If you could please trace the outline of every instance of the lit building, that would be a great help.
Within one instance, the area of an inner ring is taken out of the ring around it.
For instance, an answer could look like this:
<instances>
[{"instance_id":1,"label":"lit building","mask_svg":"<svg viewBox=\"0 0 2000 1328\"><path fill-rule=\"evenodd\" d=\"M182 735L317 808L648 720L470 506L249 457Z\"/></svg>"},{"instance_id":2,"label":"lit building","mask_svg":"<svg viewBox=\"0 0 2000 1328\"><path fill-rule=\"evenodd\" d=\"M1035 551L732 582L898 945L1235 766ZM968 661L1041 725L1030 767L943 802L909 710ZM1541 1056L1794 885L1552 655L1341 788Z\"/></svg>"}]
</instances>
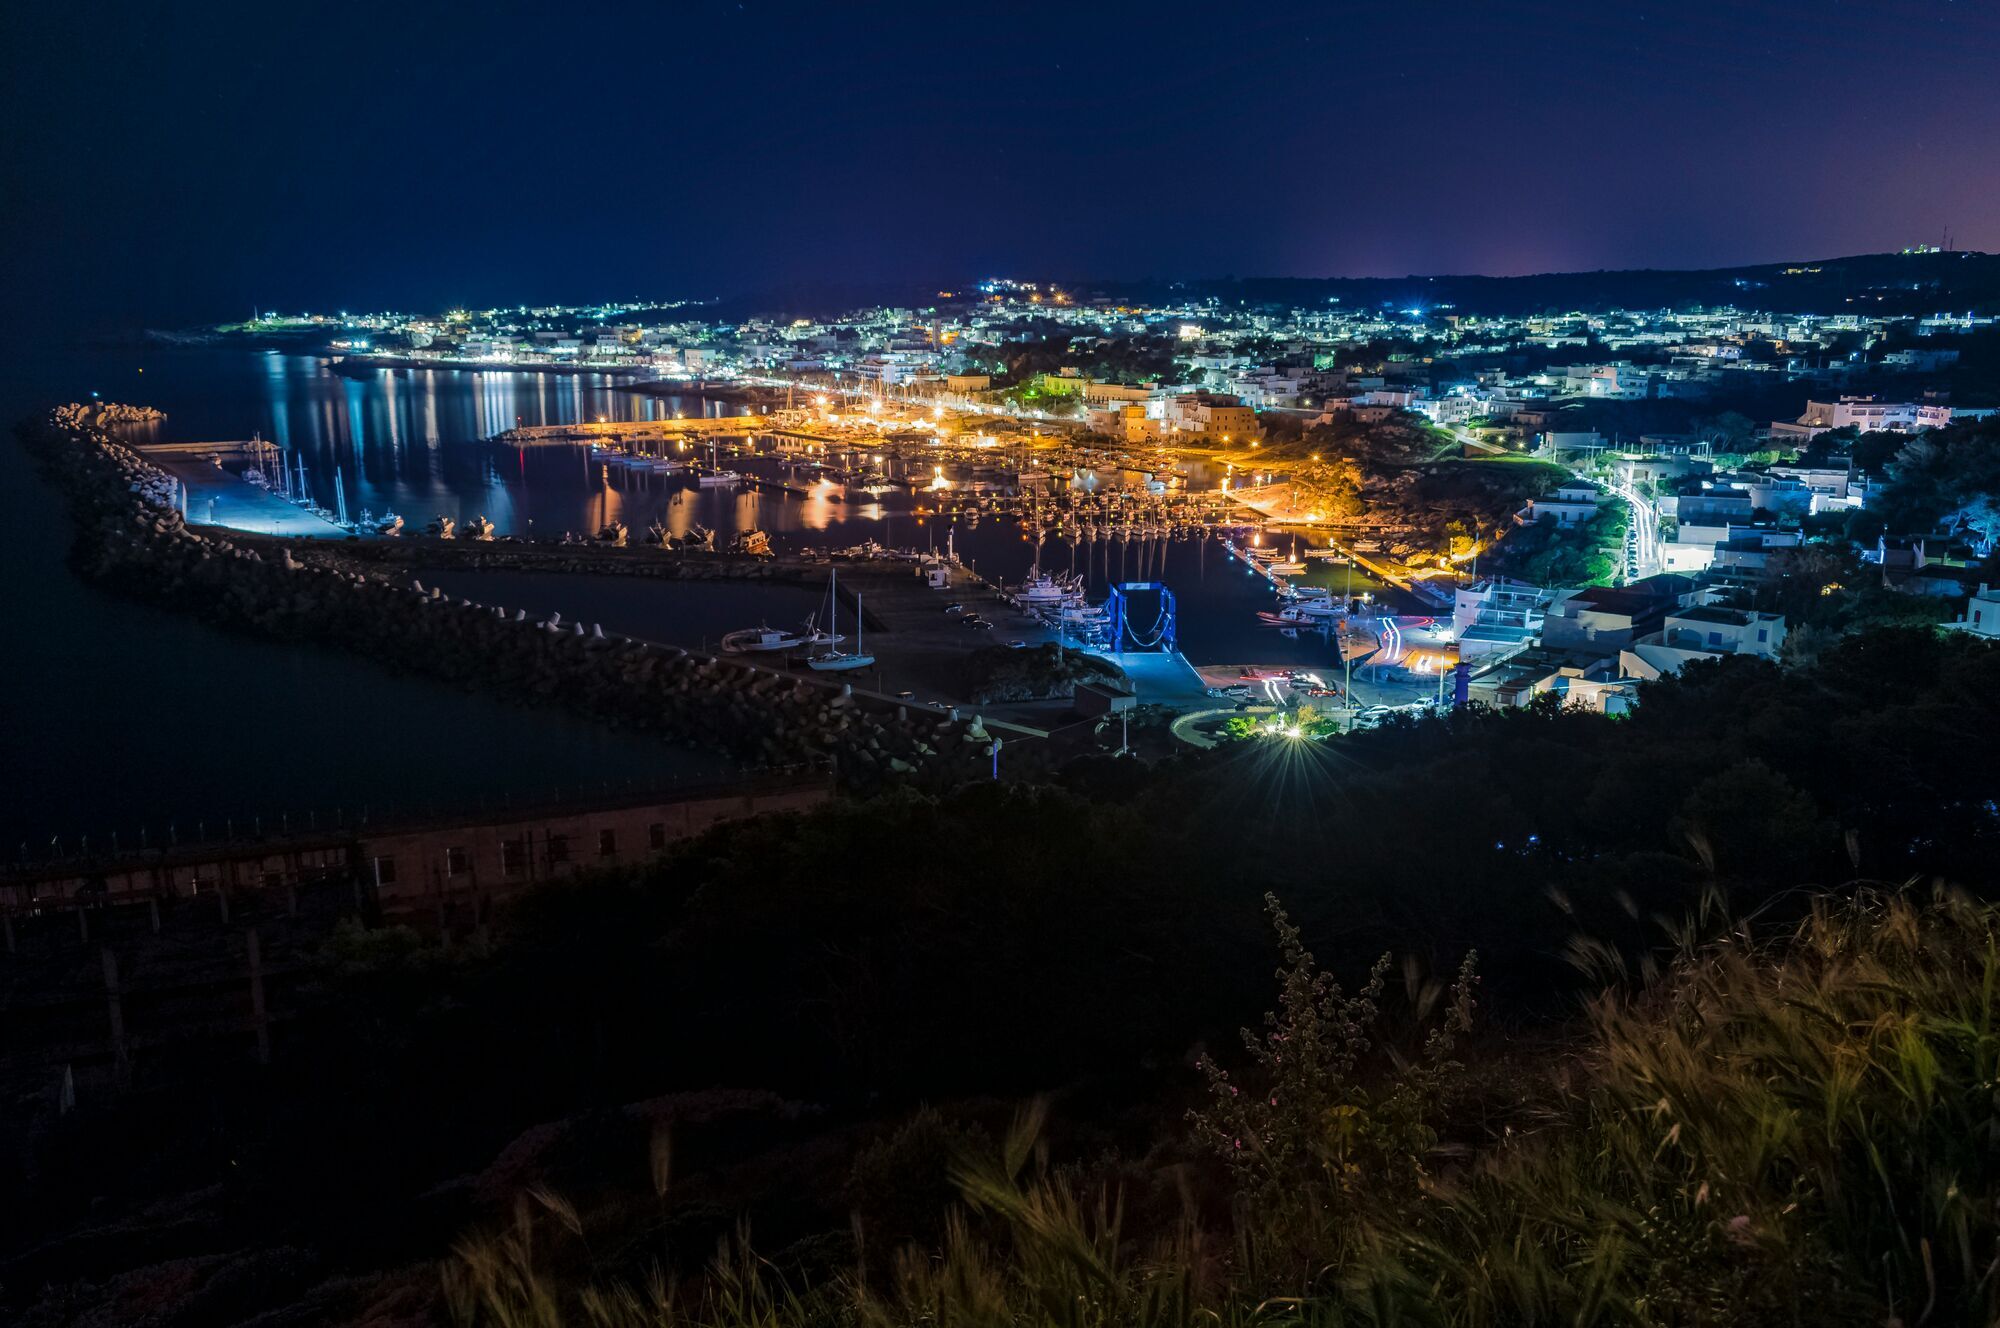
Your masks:
<instances>
[{"instance_id":1,"label":"lit building","mask_svg":"<svg viewBox=\"0 0 2000 1328\"><path fill-rule=\"evenodd\" d=\"M1677 672L1691 661L1737 655L1775 659L1786 636L1786 619L1781 615L1709 605L1680 610L1666 615L1661 631L1634 640L1619 653L1621 677L1649 680Z\"/></svg>"},{"instance_id":2,"label":"lit building","mask_svg":"<svg viewBox=\"0 0 2000 1328\"><path fill-rule=\"evenodd\" d=\"M1134 442L1154 440L1160 437L1160 421L1149 416L1144 404L1125 402L1090 409L1085 412L1086 426L1093 432L1125 442Z\"/></svg>"},{"instance_id":3,"label":"lit building","mask_svg":"<svg viewBox=\"0 0 2000 1328\"><path fill-rule=\"evenodd\" d=\"M1851 426L1864 433L1874 431L1907 432L1943 427L1951 422L1954 411L1947 405L1906 402L1883 402L1873 397L1842 396L1830 402L1808 401L1805 411L1796 422L1775 422L1771 429L1772 440L1790 443L1808 442L1822 432Z\"/></svg>"}]
</instances>

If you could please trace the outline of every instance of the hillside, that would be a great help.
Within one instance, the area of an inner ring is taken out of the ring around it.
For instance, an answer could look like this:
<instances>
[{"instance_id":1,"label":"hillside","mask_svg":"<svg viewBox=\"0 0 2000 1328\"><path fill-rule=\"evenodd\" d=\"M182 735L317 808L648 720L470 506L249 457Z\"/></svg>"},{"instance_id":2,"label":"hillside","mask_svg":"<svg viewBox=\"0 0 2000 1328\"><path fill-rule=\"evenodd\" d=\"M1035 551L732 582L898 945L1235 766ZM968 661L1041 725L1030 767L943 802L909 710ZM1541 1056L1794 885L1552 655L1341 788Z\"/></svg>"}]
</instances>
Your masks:
<instances>
[{"instance_id":1,"label":"hillside","mask_svg":"<svg viewBox=\"0 0 2000 1328\"><path fill-rule=\"evenodd\" d=\"M1177 295L1305 308L1335 300L1346 306L1433 309L1449 304L1457 315L1521 315L1552 312L1729 305L1786 312L1831 314L1857 311L1924 314L2000 309L2000 255L1955 252L1910 254L1889 253L1699 270L1635 269L1496 277L1466 274L1375 278L1250 277L1206 280L1082 283L1083 290L1116 298L1167 300Z\"/></svg>"}]
</instances>

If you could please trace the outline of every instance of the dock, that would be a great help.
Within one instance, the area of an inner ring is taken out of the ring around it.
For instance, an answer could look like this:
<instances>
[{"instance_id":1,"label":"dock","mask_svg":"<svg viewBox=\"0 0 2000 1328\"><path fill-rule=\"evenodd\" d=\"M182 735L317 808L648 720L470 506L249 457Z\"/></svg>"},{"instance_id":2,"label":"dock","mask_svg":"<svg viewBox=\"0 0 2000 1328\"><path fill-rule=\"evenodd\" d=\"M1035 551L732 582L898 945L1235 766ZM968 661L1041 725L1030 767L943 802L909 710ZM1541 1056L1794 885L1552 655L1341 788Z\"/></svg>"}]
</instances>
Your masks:
<instances>
[{"instance_id":1,"label":"dock","mask_svg":"<svg viewBox=\"0 0 2000 1328\"><path fill-rule=\"evenodd\" d=\"M525 446L605 440L623 441L684 438L693 436L744 435L766 432L770 425L767 417L751 415L627 421L592 421L563 424L515 427L494 436L488 441L507 446Z\"/></svg>"},{"instance_id":2,"label":"dock","mask_svg":"<svg viewBox=\"0 0 2000 1328\"><path fill-rule=\"evenodd\" d=\"M300 505L198 459L202 452L153 458L162 470L182 482L187 493L185 519L190 526L210 526L263 534L328 539L347 539L352 532Z\"/></svg>"},{"instance_id":3,"label":"dock","mask_svg":"<svg viewBox=\"0 0 2000 1328\"><path fill-rule=\"evenodd\" d=\"M268 440L254 438L247 440L229 440L205 442L161 443L138 444L134 450L156 462L163 463L178 459L202 460L212 456L236 458L252 458L274 453L280 449Z\"/></svg>"}]
</instances>

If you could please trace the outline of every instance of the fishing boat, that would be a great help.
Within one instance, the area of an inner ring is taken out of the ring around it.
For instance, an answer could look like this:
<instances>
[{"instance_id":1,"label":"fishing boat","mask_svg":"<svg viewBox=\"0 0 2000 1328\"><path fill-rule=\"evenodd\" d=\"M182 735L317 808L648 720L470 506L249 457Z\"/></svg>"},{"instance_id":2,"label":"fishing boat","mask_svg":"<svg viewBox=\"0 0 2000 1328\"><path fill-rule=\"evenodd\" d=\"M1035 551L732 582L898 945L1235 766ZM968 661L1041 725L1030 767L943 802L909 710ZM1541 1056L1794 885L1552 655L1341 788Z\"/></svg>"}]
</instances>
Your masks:
<instances>
[{"instance_id":1,"label":"fishing boat","mask_svg":"<svg viewBox=\"0 0 2000 1328\"><path fill-rule=\"evenodd\" d=\"M1292 628L1303 627L1318 627L1333 624L1343 615L1343 611L1334 607L1330 601L1304 601L1288 605L1277 612L1260 611L1257 615L1258 620L1266 625Z\"/></svg>"},{"instance_id":2,"label":"fishing boat","mask_svg":"<svg viewBox=\"0 0 2000 1328\"><path fill-rule=\"evenodd\" d=\"M792 650L809 643L809 636L796 632L789 632L761 625L755 628L732 631L721 638L722 650L732 653L760 653Z\"/></svg>"},{"instance_id":3,"label":"fishing boat","mask_svg":"<svg viewBox=\"0 0 2000 1328\"><path fill-rule=\"evenodd\" d=\"M861 615L861 595L856 595L856 651L845 652L832 645L809 658L808 664L811 669L822 672L848 671L873 666L875 662L874 656L865 652L862 641L863 621ZM837 632L837 568L830 568L829 599L829 630L835 642L840 639Z\"/></svg>"},{"instance_id":4,"label":"fishing boat","mask_svg":"<svg viewBox=\"0 0 2000 1328\"><path fill-rule=\"evenodd\" d=\"M1019 607L1028 608L1041 605L1057 605L1072 597L1072 588L1061 581L1038 568L1031 568L1025 580L1013 590L1014 601Z\"/></svg>"}]
</instances>

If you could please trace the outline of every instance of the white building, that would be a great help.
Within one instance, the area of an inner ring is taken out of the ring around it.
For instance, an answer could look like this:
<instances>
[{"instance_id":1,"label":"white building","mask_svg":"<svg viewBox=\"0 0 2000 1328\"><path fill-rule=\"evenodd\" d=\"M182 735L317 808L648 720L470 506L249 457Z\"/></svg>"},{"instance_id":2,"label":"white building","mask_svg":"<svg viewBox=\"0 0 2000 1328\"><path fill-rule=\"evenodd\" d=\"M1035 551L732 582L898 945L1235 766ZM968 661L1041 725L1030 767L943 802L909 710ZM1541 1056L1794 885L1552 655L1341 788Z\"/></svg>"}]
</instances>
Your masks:
<instances>
[{"instance_id":1,"label":"white building","mask_svg":"<svg viewBox=\"0 0 2000 1328\"><path fill-rule=\"evenodd\" d=\"M1579 480L1573 480L1564 483L1550 494L1531 500L1525 510L1524 519L1532 523L1551 518L1561 527L1569 528L1585 524L1596 516L1603 493L1595 484Z\"/></svg>"},{"instance_id":2,"label":"white building","mask_svg":"<svg viewBox=\"0 0 2000 1328\"><path fill-rule=\"evenodd\" d=\"M1775 422L1770 431L1775 442L1802 443L1828 430L1852 426L1860 432L1882 431L1910 433L1923 429L1944 427L1952 421L1953 412L1950 406L1915 402L1883 402L1873 397L1842 396L1833 401L1823 402L1809 400L1805 411L1796 422Z\"/></svg>"},{"instance_id":3,"label":"white building","mask_svg":"<svg viewBox=\"0 0 2000 1328\"><path fill-rule=\"evenodd\" d=\"M1553 591L1530 583L1503 578L1492 578L1472 585L1454 590L1453 627L1461 659L1469 661L1504 650L1528 645L1540 635Z\"/></svg>"},{"instance_id":4,"label":"white building","mask_svg":"<svg viewBox=\"0 0 2000 1328\"><path fill-rule=\"evenodd\" d=\"M2000 591L1982 582L1976 593L1967 600L1966 616L1949 625L1954 629L1991 639L2000 639Z\"/></svg>"},{"instance_id":5,"label":"white building","mask_svg":"<svg viewBox=\"0 0 2000 1328\"><path fill-rule=\"evenodd\" d=\"M1666 615L1661 631L1636 639L1620 651L1620 676L1648 680L1675 673L1695 659L1716 659L1728 655L1745 655L1767 659L1775 658L1787 634L1784 616L1713 605L1679 609Z\"/></svg>"}]
</instances>

